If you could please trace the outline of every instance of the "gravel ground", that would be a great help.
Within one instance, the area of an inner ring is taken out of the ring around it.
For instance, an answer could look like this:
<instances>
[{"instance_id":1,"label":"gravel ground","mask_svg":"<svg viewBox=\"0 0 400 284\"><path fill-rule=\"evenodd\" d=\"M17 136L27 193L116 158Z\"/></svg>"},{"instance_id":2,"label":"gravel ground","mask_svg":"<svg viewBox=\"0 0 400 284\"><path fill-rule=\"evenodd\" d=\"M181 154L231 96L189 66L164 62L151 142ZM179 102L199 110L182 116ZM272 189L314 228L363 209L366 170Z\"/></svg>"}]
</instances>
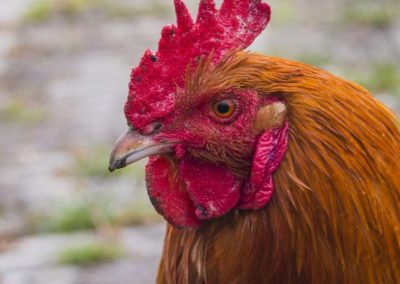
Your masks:
<instances>
[{"instance_id":1,"label":"gravel ground","mask_svg":"<svg viewBox=\"0 0 400 284\"><path fill-rule=\"evenodd\" d=\"M58 263L57 254L66 247L79 245L98 240L97 234L86 232L80 232L67 235L44 235L24 237L0 255L0 279L6 284L88 284L118 284L135 283L154 283L159 255L161 251L164 229L164 224L144 227L122 229L119 235L119 240L124 249L124 257L115 261L94 266L79 267L75 266L63 266Z\"/></svg>"}]
</instances>

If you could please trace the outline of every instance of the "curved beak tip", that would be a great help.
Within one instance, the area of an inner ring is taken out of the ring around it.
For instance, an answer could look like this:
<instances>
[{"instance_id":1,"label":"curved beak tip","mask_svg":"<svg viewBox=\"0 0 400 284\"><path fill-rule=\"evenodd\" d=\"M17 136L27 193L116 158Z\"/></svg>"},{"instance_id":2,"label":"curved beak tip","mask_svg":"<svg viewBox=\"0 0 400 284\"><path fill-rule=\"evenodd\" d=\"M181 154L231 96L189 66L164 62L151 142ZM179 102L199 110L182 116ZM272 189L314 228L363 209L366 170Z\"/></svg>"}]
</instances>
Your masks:
<instances>
[{"instance_id":1,"label":"curved beak tip","mask_svg":"<svg viewBox=\"0 0 400 284\"><path fill-rule=\"evenodd\" d=\"M173 150L173 146L177 143L173 142L168 143L162 142L157 142L152 140L151 137L145 137L133 130L129 130L119 137L111 154L108 170L111 172L115 171L116 169L120 169L141 159L153 155L157 155L171 152Z\"/></svg>"},{"instance_id":2,"label":"curved beak tip","mask_svg":"<svg viewBox=\"0 0 400 284\"><path fill-rule=\"evenodd\" d=\"M116 161L114 153L114 150L111 154L111 155L109 160L108 171L112 173L113 172L117 169L116 165Z\"/></svg>"},{"instance_id":3,"label":"curved beak tip","mask_svg":"<svg viewBox=\"0 0 400 284\"><path fill-rule=\"evenodd\" d=\"M115 158L114 154L112 154L110 158L109 166L108 168L109 172L113 172L117 169L120 169L126 167L126 158L118 159Z\"/></svg>"}]
</instances>

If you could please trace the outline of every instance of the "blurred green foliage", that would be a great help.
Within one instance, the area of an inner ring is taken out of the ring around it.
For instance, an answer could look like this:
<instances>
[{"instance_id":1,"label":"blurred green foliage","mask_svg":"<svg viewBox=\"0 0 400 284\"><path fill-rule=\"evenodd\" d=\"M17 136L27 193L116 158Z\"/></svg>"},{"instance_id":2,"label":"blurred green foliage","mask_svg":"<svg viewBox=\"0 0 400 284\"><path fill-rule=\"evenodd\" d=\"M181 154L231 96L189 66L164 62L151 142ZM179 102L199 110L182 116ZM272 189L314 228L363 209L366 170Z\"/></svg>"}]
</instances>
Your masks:
<instances>
[{"instance_id":1,"label":"blurred green foliage","mask_svg":"<svg viewBox=\"0 0 400 284\"><path fill-rule=\"evenodd\" d=\"M296 60L307 64L319 67L323 67L331 63L331 59L327 54L319 53L309 53L305 52L307 53L303 53L297 56Z\"/></svg>"},{"instance_id":2,"label":"blurred green foliage","mask_svg":"<svg viewBox=\"0 0 400 284\"><path fill-rule=\"evenodd\" d=\"M128 175L142 179L144 178L144 161L133 164L126 168L110 173L108 170L109 158L112 150L112 146L101 144L93 145L89 148L81 149L75 153L75 165L73 171L74 174L80 177L103 178L108 178L117 177L123 175Z\"/></svg>"},{"instance_id":3,"label":"blurred green foliage","mask_svg":"<svg viewBox=\"0 0 400 284\"><path fill-rule=\"evenodd\" d=\"M132 202L132 204L119 211L114 213L110 221L112 225L117 226L135 226L142 225L155 222L161 220L162 218L155 210L152 205L147 202L139 201L135 201L137 202Z\"/></svg>"},{"instance_id":4,"label":"blurred green foliage","mask_svg":"<svg viewBox=\"0 0 400 284\"><path fill-rule=\"evenodd\" d=\"M94 145L89 148L79 152L75 156L75 166L73 170L76 175L83 177L109 177L117 175L125 172L122 171L116 171L115 174L111 175L108 170L109 157L111 152L111 146L101 145Z\"/></svg>"},{"instance_id":5,"label":"blurred green foliage","mask_svg":"<svg viewBox=\"0 0 400 284\"><path fill-rule=\"evenodd\" d=\"M382 29L390 27L397 19L399 15L399 11L396 11L396 5L392 8L389 2L387 6L379 2L363 2L359 1L345 7L342 14L340 19L342 23L347 25L352 24L370 26L376 28L380 28Z\"/></svg>"},{"instance_id":6,"label":"blurred green foliage","mask_svg":"<svg viewBox=\"0 0 400 284\"><path fill-rule=\"evenodd\" d=\"M171 6L167 3L162 1L155 0L151 1L145 6L139 9L127 6L128 5L115 5L115 3L110 1L108 3L105 10L107 14L111 17L120 19L127 18L133 18L137 16L156 15L166 15L171 12Z\"/></svg>"},{"instance_id":7,"label":"blurred green foliage","mask_svg":"<svg viewBox=\"0 0 400 284\"><path fill-rule=\"evenodd\" d=\"M298 17L298 15L296 12L296 7L293 3L292 0L280 0L275 2L275 1L270 3L272 11L273 11L273 19L271 23L272 24L283 25L287 25L291 23L295 22Z\"/></svg>"},{"instance_id":8,"label":"blurred green foliage","mask_svg":"<svg viewBox=\"0 0 400 284\"><path fill-rule=\"evenodd\" d=\"M44 218L37 222L36 226L38 231L43 232L68 232L91 229L95 229L97 225L93 217L93 205L89 203L80 201L82 202L76 202L70 205L60 208L60 210L50 217Z\"/></svg>"},{"instance_id":9,"label":"blurred green foliage","mask_svg":"<svg viewBox=\"0 0 400 284\"><path fill-rule=\"evenodd\" d=\"M130 6L119 1L105 0L36 0L29 6L24 15L23 20L29 23L37 23L44 22L55 16L62 16L71 19L78 17L84 13L90 11L97 11L111 17L119 18L132 17L140 15L155 15L166 14L170 9L168 5L165 5L161 0L152 0L150 1L140 9Z\"/></svg>"},{"instance_id":10,"label":"blurred green foliage","mask_svg":"<svg viewBox=\"0 0 400 284\"><path fill-rule=\"evenodd\" d=\"M72 248L66 248L60 252L58 258L60 263L66 265L76 265L81 266L95 264L102 262L110 261L114 260L123 256L122 250L120 246L108 244L108 243L95 242L84 245L79 246Z\"/></svg>"},{"instance_id":11,"label":"blurred green foliage","mask_svg":"<svg viewBox=\"0 0 400 284\"><path fill-rule=\"evenodd\" d=\"M142 225L155 222L160 220L160 216L156 212L149 202L145 202L143 199L139 198L129 204L123 206L123 208L113 208L111 204L99 197L90 200L84 199L75 201L63 206L58 210L52 214L45 217L39 217L31 221L34 232L48 232L65 233L84 230L91 230L106 227L114 227L133 226Z\"/></svg>"},{"instance_id":12,"label":"blurred green foliage","mask_svg":"<svg viewBox=\"0 0 400 284\"><path fill-rule=\"evenodd\" d=\"M48 117L48 113L42 108L37 106L32 105L22 100L15 98L7 100L4 106L0 108L0 117L7 121L13 122L33 124L42 122Z\"/></svg>"},{"instance_id":13,"label":"blurred green foliage","mask_svg":"<svg viewBox=\"0 0 400 284\"><path fill-rule=\"evenodd\" d=\"M366 72L355 75L350 75L351 78L358 83L373 92L386 92L394 94L400 95L400 69L395 63L391 62L379 62L377 63L373 63L370 68Z\"/></svg>"},{"instance_id":14,"label":"blurred green foliage","mask_svg":"<svg viewBox=\"0 0 400 284\"><path fill-rule=\"evenodd\" d=\"M26 10L24 16L24 20L28 21L29 22L39 22L47 20L50 17L52 10L51 2L47 0L38 0L34 2L33 2L31 6Z\"/></svg>"}]
</instances>

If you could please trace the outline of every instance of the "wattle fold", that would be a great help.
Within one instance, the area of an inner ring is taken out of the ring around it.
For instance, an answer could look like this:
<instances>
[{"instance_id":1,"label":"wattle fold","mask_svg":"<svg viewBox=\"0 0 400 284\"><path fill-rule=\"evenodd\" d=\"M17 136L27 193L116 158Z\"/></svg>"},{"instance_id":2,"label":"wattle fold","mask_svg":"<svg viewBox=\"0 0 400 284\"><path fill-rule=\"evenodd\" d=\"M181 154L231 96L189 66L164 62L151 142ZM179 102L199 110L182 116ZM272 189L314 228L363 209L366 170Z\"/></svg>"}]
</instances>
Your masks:
<instances>
[{"instance_id":1,"label":"wattle fold","mask_svg":"<svg viewBox=\"0 0 400 284\"><path fill-rule=\"evenodd\" d=\"M186 187L189 196L196 208L195 213L198 219L205 220L219 217L231 210L239 201L240 195L241 180L237 179L230 170L222 166L208 163L193 158L187 157L180 162L179 169L179 173Z\"/></svg>"},{"instance_id":2,"label":"wattle fold","mask_svg":"<svg viewBox=\"0 0 400 284\"><path fill-rule=\"evenodd\" d=\"M178 227L193 228L197 227L205 220L216 218L222 216L236 206L240 197L241 182L225 167L204 162L195 158L185 157L179 161L179 166L175 170L172 162L163 157L152 157L146 167L147 187L150 198L157 211L164 216L166 220ZM177 175L172 174L177 170Z\"/></svg>"},{"instance_id":3,"label":"wattle fold","mask_svg":"<svg viewBox=\"0 0 400 284\"><path fill-rule=\"evenodd\" d=\"M196 217L195 212L196 209L181 181L176 180L174 173L176 170L173 163L166 158L156 156L158 157L151 157L146 167L146 177L148 194L153 205L159 214L163 215L167 221L177 227L184 228L196 228L201 225L201 221Z\"/></svg>"},{"instance_id":4,"label":"wattle fold","mask_svg":"<svg viewBox=\"0 0 400 284\"><path fill-rule=\"evenodd\" d=\"M258 139L255 150L250 178L246 181L235 176L227 167L206 162L186 155L178 161L172 161L163 156L151 157L146 167L146 176L148 193L155 208L165 219L176 227L194 229L198 228L204 220L215 219L225 214L235 208L242 209L259 209L264 207L272 197L274 189L273 174L280 165L287 147L287 140L288 124L286 122L284 127L265 131Z\"/></svg>"}]
</instances>

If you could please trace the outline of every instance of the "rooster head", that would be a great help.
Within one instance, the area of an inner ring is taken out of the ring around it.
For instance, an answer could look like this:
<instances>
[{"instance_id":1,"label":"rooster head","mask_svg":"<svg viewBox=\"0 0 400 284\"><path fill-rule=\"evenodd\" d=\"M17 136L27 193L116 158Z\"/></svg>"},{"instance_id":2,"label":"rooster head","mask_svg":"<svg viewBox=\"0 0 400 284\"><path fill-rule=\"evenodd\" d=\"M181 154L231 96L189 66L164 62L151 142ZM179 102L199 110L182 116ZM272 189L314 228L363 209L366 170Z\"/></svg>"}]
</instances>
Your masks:
<instances>
[{"instance_id":1,"label":"rooster head","mask_svg":"<svg viewBox=\"0 0 400 284\"><path fill-rule=\"evenodd\" d=\"M272 196L274 186L272 176L283 158L287 145L288 126L284 101L278 95L262 93L246 79L251 75L255 79L260 76L255 68L245 68L252 65L251 59L243 50L249 46L269 22L271 8L260 0L225 0L220 9L216 8L213 0L201 0L196 21L192 19L186 7L181 0L174 0L178 26L168 26L163 29L157 53L146 51L138 66L132 70L128 99L125 106L125 114L130 129L118 139L110 160L110 171L123 167L145 157L150 157L146 169L147 188L151 200L157 211L175 227L196 229L205 221L217 218L234 209L251 210L263 208Z\"/></svg>"}]
</instances>

